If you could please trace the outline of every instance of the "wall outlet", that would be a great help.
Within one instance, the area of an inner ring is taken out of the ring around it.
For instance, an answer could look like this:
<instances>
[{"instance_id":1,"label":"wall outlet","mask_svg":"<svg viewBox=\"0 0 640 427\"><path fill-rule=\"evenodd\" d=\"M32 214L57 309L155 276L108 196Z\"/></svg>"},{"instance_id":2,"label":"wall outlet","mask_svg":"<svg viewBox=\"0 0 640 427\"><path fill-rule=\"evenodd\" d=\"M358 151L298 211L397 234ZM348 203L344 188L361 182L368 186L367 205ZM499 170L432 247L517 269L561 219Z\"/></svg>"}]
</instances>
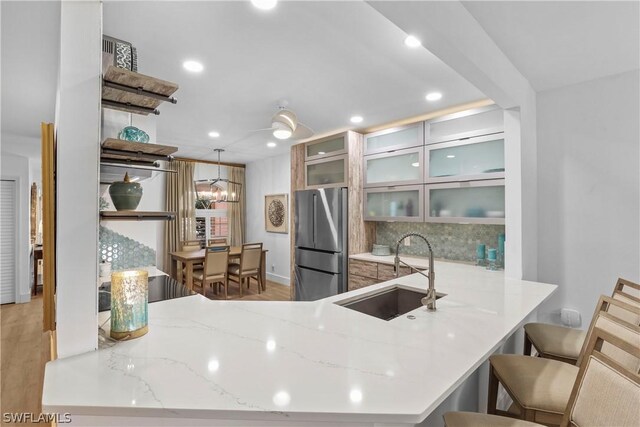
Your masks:
<instances>
[{"instance_id":1,"label":"wall outlet","mask_svg":"<svg viewBox=\"0 0 640 427\"><path fill-rule=\"evenodd\" d=\"M275 270L275 264L272 264L271 267L271 271L274 272Z\"/></svg>"},{"instance_id":2,"label":"wall outlet","mask_svg":"<svg viewBox=\"0 0 640 427\"><path fill-rule=\"evenodd\" d=\"M574 328L581 326L581 316L578 311L573 309L563 308L561 311L561 322L566 326Z\"/></svg>"},{"instance_id":3,"label":"wall outlet","mask_svg":"<svg viewBox=\"0 0 640 427\"><path fill-rule=\"evenodd\" d=\"M407 236L404 240L403 243L404 246L411 246L411 236Z\"/></svg>"}]
</instances>

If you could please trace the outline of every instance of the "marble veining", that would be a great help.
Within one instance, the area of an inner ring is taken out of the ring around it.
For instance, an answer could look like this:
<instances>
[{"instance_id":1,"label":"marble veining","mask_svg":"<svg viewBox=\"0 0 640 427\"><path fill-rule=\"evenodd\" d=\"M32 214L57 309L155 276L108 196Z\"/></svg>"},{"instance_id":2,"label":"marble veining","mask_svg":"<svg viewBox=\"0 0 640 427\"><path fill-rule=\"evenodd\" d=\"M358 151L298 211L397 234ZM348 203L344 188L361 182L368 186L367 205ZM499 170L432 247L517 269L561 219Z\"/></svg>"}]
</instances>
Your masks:
<instances>
[{"instance_id":1,"label":"marble veining","mask_svg":"<svg viewBox=\"0 0 640 427\"><path fill-rule=\"evenodd\" d=\"M417 423L424 419L463 381L555 290L556 286L505 278L503 271L491 272L468 265L437 261L435 266L438 277L437 290L448 295L438 301L438 310L432 313L420 308L413 311L414 320L402 316L388 322L336 305L336 301L399 284L426 291L427 284L422 276L415 274L315 302L280 302L212 301L197 295L149 304L149 332L143 337L84 354L47 363L43 395L43 410L49 412L70 412L76 416L104 416L161 417L220 420L243 420L251 424L289 425L293 423ZM104 323L109 312L99 314L99 324Z\"/></svg>"}]
</instances>

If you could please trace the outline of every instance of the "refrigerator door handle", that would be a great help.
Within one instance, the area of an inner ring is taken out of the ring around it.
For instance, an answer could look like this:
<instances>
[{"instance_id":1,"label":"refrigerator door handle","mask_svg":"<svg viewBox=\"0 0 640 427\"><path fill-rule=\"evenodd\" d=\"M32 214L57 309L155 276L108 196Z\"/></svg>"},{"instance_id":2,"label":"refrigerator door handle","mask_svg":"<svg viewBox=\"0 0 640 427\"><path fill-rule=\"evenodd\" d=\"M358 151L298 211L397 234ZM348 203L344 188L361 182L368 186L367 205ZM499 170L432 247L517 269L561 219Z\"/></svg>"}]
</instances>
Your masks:
<instances>
[{"instance_id":1,"label":"refrigerator door handle","mask_svg":"<svg viewBox=\"0 0 640 427\"><path fill-rule=\"evenodd\" d=\"M317 194L314 193L313 196L313 241L314 247L316 246L317 226L316 212L317 204Z\"/></svg>"}]
</instances>

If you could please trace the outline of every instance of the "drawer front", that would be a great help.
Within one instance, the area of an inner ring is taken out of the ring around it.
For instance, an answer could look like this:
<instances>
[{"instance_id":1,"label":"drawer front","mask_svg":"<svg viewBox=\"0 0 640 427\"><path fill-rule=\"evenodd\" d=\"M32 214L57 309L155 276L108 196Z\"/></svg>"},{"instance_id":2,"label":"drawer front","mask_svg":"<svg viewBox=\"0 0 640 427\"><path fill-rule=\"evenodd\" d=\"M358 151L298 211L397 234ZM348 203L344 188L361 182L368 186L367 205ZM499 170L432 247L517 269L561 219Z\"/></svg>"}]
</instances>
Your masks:
<instances>
[{"instance_id":1,"label":"drawer front","mask_svg":"<svg viewBox=\"0 0 640 427\"><path fill-rule=\"evenodd\" d=\"M378 264L374 262L370 262L359 260L354 260L352 258L349 262L349 271L350 275L354 275L368 278L375 279L378 277Z\"/></svg>"},{"instance_id":2,"label":"drawer front","mask_svg":"<svg viewBox=\"0 0 640 427\"><path fill-rule=\"evenodd\" d=\"M379 281L384 281L391 280L396 278L393 265L382 264L378 264L378 277ZM411 274L411 270L407 267L401 265L399 277L405 276Z\"/></svg>"},{"instance_id":3,"label":"drawer front","mask_svg":"<svg viewBox=\"0 0 640 427\"><path fill-rule=\"evenodd\" d=\"M375 284L379 282L377 279L352 275L350 275L349 280L348 289L349 291L361 288Z\"/></svg>"}]
</instances>

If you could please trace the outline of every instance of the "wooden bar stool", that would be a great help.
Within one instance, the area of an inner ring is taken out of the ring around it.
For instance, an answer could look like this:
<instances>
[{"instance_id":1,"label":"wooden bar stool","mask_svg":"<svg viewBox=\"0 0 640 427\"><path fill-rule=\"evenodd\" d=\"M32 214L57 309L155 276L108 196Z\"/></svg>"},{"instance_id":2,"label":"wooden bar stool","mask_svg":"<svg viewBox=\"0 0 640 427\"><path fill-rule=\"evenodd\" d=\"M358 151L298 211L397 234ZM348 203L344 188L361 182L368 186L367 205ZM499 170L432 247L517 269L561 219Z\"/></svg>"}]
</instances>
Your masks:
<instances>
[{"instance_id":1,"label":"wooden bar stool","mask_svg":"<svg viewBox=\"0 0 640 427\"><path fill-rule=\"evenodd\" d=\"M636 332L629 335L630 341L624 340L597 327L593 330L584 352L584 359L574 381L568 402L563 411L560 425L564 427L592 425L593 426L608 426L637 427L640 423L640 412L638 408L638 398L640 394L640 377L636 369L629 369L613 361L606 353L616 353L619 358L627 360L629 365L640 366L640 348L637 344L640 340L640 333ZM444 414L445 427L532 427L541 425L532 422L494 415L465 412L450 412Z\"/></svg>"},{"instance_id":2,"label":"wooden bar stool","mask_svg":"<svg viewBox=\"0 0 640 427\"><path fill-rule=\"evenodd\" d=\"M524 337L524 355L530 355L534 347L540 357L557 360L576 365L581 350L587 335L586 331L557 325L535 322L524 325L525 336ZM611 298L633 305L640 307L640 298L636 295L640 295L640 285L623 279L619 278L615 286Z\"/></svg>"},{"instance_id":3,"label":"wooden bar stool","mask_svg":"<svg viewBox=\"0 0 640 427\"><path fill-rule=\"evenodd\" d=\"M556 360L517 355L494 355L490 357L489 391L487 413L508 416L550 425L559 425L566 406L586 350L587 340L585 342L576 366ZM597 327L615 335L624 340L630 342L640 333L638 322L640 318L640 308L629 305L609 297L601 296L587 335L591 337L593 329ZM508 412L496 409L498 384L502 384L514 403ZM630 362L612 349L606 348L604 353L613 360L628 369L638 371L640 365L632 366L636 361ZM623 311L625 319L632 318L634 322L630 323L616 316Z\"/></svg>"}]
</instances>

